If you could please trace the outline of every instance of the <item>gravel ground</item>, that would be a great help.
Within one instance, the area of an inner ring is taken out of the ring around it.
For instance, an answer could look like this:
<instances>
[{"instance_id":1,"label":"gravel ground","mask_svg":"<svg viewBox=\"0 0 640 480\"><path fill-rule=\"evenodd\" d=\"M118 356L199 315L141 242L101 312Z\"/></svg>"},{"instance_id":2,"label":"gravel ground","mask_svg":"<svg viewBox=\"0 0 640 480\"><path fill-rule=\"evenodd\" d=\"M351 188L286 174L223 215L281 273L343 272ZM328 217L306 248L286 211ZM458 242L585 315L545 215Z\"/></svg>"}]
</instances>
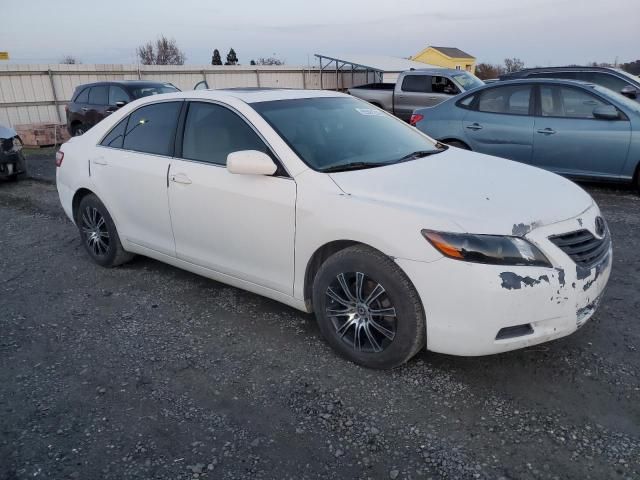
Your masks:
<instances>
[{"instance_id":1,"label":"gravel ground","mask_svg":"<svg viewBox=\"0 0 640 480\"><path fill-rule=\"evenodd\" d=\"M423 352L402 368L385 372L367 370L337 358L319 336L313 317L269 300L141 257L120 268L107 270L92 264L84 253L75 229L62 213L52 180L51 155L29 156L29 167L39 178L0 184L0 431L0 479L85 479L378 478L631 479L640 477L640 322L639 196L629 190L588 186L608 218L614 241L614 267L608 290L599 311L582 329L570 337L528 349L490 357L460 358Z\"/></svg>"}]
</instances>

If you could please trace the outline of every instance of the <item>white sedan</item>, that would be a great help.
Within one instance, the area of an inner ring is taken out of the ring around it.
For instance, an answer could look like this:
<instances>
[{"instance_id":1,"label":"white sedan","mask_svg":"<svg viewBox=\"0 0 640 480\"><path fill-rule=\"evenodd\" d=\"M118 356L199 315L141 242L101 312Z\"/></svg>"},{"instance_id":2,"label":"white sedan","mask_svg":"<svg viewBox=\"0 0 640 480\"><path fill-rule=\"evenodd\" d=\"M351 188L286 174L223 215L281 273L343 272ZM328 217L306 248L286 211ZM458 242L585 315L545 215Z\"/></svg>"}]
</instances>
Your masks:
<instances>
[{"instance_id":1,"label":"white sedan","mask_svg":"<svg viewBox=\"0 0 640 480\"><path fill-rule=\"evenodd\" d=\"M137 253L276 300L306 312L315 312L322 334L335 350L348 359L368 367L387 368L400 365L422 349L458 355L486 355L525 347L574 333L594 312L609 278L612 255L609 231L592 197L571 182L544 170L439 144L409 125L358 99L334 92L303 90L234 89L166 94L143 98L125 106L85 133L63 145L57 156L57 187L64 211L77 226L89 257L106 268L124 263Z\"/></svg>"}]
</instances>

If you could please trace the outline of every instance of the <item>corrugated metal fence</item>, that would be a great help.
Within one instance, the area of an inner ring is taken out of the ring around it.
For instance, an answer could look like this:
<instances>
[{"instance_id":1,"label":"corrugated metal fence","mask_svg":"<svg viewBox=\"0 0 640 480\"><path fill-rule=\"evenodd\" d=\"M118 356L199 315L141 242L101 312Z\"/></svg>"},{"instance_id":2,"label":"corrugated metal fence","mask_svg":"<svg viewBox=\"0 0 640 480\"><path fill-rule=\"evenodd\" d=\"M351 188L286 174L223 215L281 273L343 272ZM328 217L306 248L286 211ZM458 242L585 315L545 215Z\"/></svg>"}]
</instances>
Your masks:
<instances>
[{"instance_id":1,"label":"corrugated metal fence","mask_svg":"<svg viewBox=\"0 0 640 480\"><path fill-rule=\"evenodd\" d=\"M64 106L70 99L76 87L81 84L107 80L147 80L169 82L184 90L190 90L200 81L207 80L210 88L248 87L272 87L314 89L342 89L367 82L367 73L360 71L333 71L325 69L321 80L318 68L279 66L148 66L104 64L56 65L25 64L21 65L0 65L0 124L12 126L19 124L46 123L62 123L66 122ZM368 79L373 82L373 73Z\"/></svg>"}]
</instances>

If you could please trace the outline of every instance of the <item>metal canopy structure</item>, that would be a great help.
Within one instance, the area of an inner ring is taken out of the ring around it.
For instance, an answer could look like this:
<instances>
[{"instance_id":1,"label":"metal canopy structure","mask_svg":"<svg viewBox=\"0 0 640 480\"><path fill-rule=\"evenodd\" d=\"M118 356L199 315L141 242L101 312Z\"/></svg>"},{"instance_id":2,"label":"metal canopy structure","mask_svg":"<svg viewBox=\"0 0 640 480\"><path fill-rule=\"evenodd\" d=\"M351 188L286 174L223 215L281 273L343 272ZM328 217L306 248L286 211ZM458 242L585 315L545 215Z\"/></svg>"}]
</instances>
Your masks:
<instances>
[{"instance_id":1,"label":"metal canopy structure","mask_svg":"<svg viewBox=\"0 0 640 480\"><path fill-rule=\"evenodd\" d=\"M374 55L351 55L331 56L320 54L313 54L319 59L320 71L320 88L323 89L323 71L330 68L332 71L335 63L336 83L336 89L338 89L339 82L338 81L340 73L350 69L353 83L353 76L355 72L366 72L367 84L369 81L369 74L373 74L374 82L382 82L385 73L399 73L410 69L441 68L436 66L397 57Z\"/></svg>"}]
</instances>

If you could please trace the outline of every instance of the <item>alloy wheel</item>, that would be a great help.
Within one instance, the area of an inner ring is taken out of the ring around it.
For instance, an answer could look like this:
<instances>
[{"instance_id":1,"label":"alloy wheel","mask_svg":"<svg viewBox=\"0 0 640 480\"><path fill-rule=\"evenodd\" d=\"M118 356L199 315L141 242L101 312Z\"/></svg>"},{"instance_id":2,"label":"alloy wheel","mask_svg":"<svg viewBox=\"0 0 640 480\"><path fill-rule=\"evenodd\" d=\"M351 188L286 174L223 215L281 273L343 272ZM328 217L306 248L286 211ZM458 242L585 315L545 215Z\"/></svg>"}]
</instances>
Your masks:
<instances>
[{"instance_id":1,"label":"alloy wheel","mask_svg":"<svg viewBox=\"0 0 640 480\"><path fill-rule=\"evenodd\" d=\"M94 206L87 206L83 212L81 220L82 224L81 228L84 235L85 241L90 251L97 256L104 256L109 252L110 242L110 237L104 217Z\"/></svg>"},{"instance_id":2,"label":"alloy wheel","mask_svg":"<svg viewBox=\"0 0 640 480\"><path fill-rule=\"evenodd\" d=\"M327 300L325 312L327 317L331 320L337 336L351 348L360 352L381 352L389 346L396 336L397 324L396 310L383 286L378 282L361 272L339 273L328 287L325 293Z\"/></svg>"}]
</instances>

